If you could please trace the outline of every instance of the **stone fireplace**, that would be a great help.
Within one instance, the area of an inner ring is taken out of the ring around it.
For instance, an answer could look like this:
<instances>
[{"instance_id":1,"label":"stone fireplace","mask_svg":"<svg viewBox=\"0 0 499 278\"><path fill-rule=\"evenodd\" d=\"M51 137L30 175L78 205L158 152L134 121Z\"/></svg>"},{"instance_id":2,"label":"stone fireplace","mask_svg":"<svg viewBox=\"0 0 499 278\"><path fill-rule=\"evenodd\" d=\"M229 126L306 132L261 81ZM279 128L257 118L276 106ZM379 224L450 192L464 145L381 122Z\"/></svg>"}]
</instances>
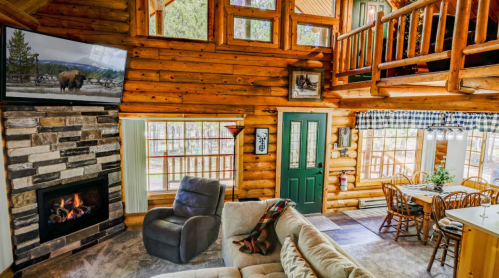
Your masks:
<instances>
[{"instance_id":1,"label":"stone fireplace","mask_svg":"<svg viewBox=\"0 0 499 278\"><path fill-rule=\"evenodd\" d=\"M118 112L117 107L92 106L2 106L7 175L11 212L15 263L14 268L20 277L25 269L37 263L71 252L75 253L117 235L125 229L123 222L123 204L121 200L121 189L120 146Z\"/></svg>"}]
</instances>

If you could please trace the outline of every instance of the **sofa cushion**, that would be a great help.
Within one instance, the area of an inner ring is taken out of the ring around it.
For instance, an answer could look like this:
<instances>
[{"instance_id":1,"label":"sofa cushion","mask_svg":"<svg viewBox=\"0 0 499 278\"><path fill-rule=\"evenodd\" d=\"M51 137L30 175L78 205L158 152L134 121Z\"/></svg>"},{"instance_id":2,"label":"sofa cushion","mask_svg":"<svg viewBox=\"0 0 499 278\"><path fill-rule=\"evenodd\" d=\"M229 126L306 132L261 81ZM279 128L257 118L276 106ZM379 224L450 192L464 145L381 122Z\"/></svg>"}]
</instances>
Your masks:
<instances>
[{"instance_id":1,"label":"sofa cushion","mask_svg":"<svg viewBox=\"0 0 499 278\"><path fill-rule=\"evenodd\" d=\"M284 242L283 246L281 250L281 263L287 278L318 278L307 262L302 256L298 250L295 243L290 236L287 236Z\"/></svg>"},{"instance_id":2,"label":"sofa cushion","mask_svg":"<svg viewBox=\"0 0 499 278\"><path fill-rule=\"evenodd\" d=\"M219 268L211 268L196 270L194 270L179 272L163 274L152 277L153 278L241 278L240 273L238 269L234 267L223 267Z\"/></svg>"},{"instance_id":3,"label":"sofa cushion","mask_svg":"<svg viewBox=\"0 0 499 278\"><path fill-rule=\"evenodd\" d=\"M180 187L176 195L173 207L174 215L188 218L200 215L214 215L216 212L218 204L220 191L220 183L218 180L201 178L190 176L184 176L181 182Z\"/></svg>"},{"instance_id":4,"label":"sofa cushion","mask_svg":"<svg viewBox=\"0 0 499 278\"><path fill-rule=\"evenodd\" d=\"M272 263L280 262L280 251L282 247L280 243L276 241L275 248L271 252L266 255L255 253L254 254L244 253L239 250L241 246L232 242L237 241L243 239L249 235L241 235L227 238L225 246L223 251L224 253L224 262L226 266L235 267L241 269L248 266L258 265Z\"/></svg>"},{"instance_id":5,"label":"sofa cushion","mask_svg":"<svg viewBox=\"0 0 499 278\"><path fill-rule=\"evenodd\" d=\"M350 275L357 267L356 265L340 253L328 242L326 240L319 231L310 225L305 225L301 230L298 241L298 249L305 259L311 266L319 278L326 278L330 277L341 278L348 278Z\"/></svg>"},{"instance_id":6,"label":"sofa cushion","mask_svg":"<svg viewBox=\"0 0 499 278\"><path fill-rule=\"evenodd\" d=\"M248 235L258 223L269 207L270 207L281 199L270 199L265 201L253 202L227 202L224 206L222 216L222 229L224 238L240 235Z\"/></svg>"},{"instance_id":7,"label":"sofa cushion","mask_svg":"<svg viewBox=\"0 0 499 278\"><path fill-rule=\"evenodd\" d=\"M250 266L241 269L241 274L243 278L286 278L286 276L282 267L281 263L269 263L271 264L266 264Z\"/></svg>"},{"instance_id":8,"label":"sofa cushion","mask_svg":"<svg viewBox=\"0 0 499 278\"><path fill-rule=\"evenodd\" d=\"M155 220L148 224L143 230L144 236L173 246L180 246L181 232L184 224L187 220L187 218L180 217L176 216L171 216L169 217Z\"/></svg>"},{"instance_id":9,"label":"sofa cushion","mask_svg":"<svg viewBox=\"0 0 499 278\"><path fill-rule=\"evenodd\" d=\"M283 244L287 236L290 235L294 242L297 242L302 226L309 224L304 218L296 209L292 207L288 207L280 216L275 226L275 230L280 243Z\"/></svg>"}]
</instances>

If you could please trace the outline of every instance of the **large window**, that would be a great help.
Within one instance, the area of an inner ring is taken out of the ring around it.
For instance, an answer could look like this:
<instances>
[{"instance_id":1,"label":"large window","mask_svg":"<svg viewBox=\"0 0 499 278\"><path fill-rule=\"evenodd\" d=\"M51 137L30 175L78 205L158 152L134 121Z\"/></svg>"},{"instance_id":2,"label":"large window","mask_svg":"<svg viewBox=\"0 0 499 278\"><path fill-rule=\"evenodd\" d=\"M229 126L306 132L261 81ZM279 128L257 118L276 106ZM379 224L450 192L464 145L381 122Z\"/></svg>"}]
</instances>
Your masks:
<instances>
[{"instance_id":1,"label":"large window","mask_svg":"<svg viewBox=\"0 0 499 278\"><path fill-rule=\"evenodd\" d=\"M150 18L149 23L149 35L154 36L163 36L173 38L179 38L197 40L207 40L208 36L208 0L149 0L149 14Z\"/></svg>"},{"instance_id":2,"label":"large window","mask_svg":"<svg viewBox=\"0 0 499 278\"><path fill-rule=\"evenodd\" d=\"M421 153L422 149L420 143L422 139L422 133L415 129L387 129L385 130L365 130L360 132L360 161L359 165L360 169L360 179L389 179L394 173L402 173L411 177L415 171L419 170Z\"/></svg>"},{"instance_id":3,"label":"large window","mask_svg":"<svg viewBox=\"0 0 499 278\"><path fill-rule=\"evenodd\" d=\"M493 133L481 132L477 130L474 130L468 133L466 152L466 157L463 177L465 178L478 176L483 178L492 185L499 186L499 133Z\"/></svg>"},{"instance_id":4,"label":"large window","mask_svg":"<svg viewBox=\"0 0 499 278\"><path fill-rule=\"evenodd\" d=\"M162 121L152 120L147 122L147 167L148 191L169 191L178 189L182 178L186 175L222 180L227 186L232 186L233 182L234 142L232 135L224 126L237 124L233 122L207 121Z\"/></svg>"}]
</instances>

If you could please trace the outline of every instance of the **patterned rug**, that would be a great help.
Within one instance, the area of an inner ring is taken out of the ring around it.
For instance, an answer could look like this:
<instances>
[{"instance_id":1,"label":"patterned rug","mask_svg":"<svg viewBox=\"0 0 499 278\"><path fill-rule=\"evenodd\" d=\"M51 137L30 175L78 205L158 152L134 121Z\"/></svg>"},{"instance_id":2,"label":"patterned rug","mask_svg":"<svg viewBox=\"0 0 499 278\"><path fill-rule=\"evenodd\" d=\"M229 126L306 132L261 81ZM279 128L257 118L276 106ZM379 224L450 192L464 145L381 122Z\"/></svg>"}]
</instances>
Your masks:
<instances>
[{"instance_id":1,"label":"patterned rug","mask_svg":"<svg viewBox=\"0 0 499 278\"><path fill-rule=\"evenodd\" d=\"M305 217L320 231L323 232L336 230L340 230L341 228L331 220L324 216L320 215L318 216L309 216Z\"/></svg>"}]
</instances>

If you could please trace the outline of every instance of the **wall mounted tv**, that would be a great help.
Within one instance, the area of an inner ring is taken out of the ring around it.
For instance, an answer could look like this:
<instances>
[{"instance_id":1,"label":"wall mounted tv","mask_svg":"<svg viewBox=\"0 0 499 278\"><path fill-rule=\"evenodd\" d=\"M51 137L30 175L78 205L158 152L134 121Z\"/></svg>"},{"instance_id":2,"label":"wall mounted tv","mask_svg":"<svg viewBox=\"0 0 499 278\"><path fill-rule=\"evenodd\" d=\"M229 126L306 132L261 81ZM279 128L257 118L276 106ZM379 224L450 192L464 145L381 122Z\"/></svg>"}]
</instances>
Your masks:
<instances>
[{"instance_id":1,"label":"wall mounted tv","mask_svg":"<svg viewBox=\"0 0 499 278\"><path fill-rule=\"evenodd\" d=\"M6 25L2 25L1 36L1 67L0 86L2 102L13 102L37 104L84 104L117 105L121 103L123 88L127 54L126 50L73 40Z\"/></svg>"}]
</instances>

